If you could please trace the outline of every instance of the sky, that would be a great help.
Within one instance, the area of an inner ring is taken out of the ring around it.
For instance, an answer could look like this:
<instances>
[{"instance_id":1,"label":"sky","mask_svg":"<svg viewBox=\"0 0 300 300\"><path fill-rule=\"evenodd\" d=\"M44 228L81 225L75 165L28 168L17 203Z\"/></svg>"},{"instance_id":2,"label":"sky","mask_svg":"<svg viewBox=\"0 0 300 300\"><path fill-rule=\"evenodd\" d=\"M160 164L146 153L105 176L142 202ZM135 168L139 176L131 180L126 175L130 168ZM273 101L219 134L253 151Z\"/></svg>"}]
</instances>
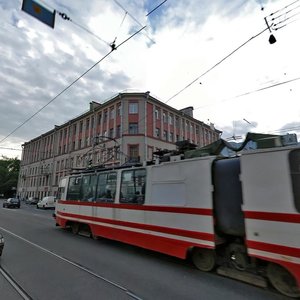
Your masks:
<instances>
[{"instance_id":1,"label":"sky","mask_svg":"<svg viewBox=\"0 0 300 300\"><path fill-rule=\"evenodd\" d=\"M21 10L22 0L0 0L0 156L20 157L22 144L87 111L91 101L103 103L120 92L132 91L143 92L150 91L151 95L177 109L194 106L194 117L208 124L213 123L216 128L223 132L221 137L227 140L234 136L243 138L247 132L272 133L277 134L296 133L300 139L300 45L299 41L300 15L300 0L166 0L92 0L86 1L51 0L35 1L51 11L56 10L54 30L48 26ZM120 47L110 53L113 40ZM276 43L269 44L270 33L276 38ZM71 20L62 19L58 12L65 13ZM92 69L70 87L68 87L94 65ZM146 15L162 3L151 15ZM145 26L141 33L131 36Z\"/></svg>"}]
</instances>

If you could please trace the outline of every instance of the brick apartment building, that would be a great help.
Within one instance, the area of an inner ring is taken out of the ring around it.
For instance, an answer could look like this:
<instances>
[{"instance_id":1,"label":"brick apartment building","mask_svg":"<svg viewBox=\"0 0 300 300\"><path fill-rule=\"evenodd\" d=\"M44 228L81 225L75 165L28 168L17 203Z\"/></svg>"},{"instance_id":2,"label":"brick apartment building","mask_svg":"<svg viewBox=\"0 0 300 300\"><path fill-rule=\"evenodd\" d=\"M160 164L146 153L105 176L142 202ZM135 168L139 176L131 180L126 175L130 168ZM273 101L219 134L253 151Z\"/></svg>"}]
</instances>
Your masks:
<instances>
[{"instance_id":1,"label":"brick apartment building","mask_svg":"<svg viewBox=\"0 0 300 300\"><path fill-rule=\"evenodd\" d=\"M41 198L45 196L57 194L59 180L73 169L96 165L119 166L127 162L147 161L152 160L153 152L160 149L176 150L175 141L187 140L201 147L219 139L221 132L213 127L193 118L193 108L189 107L181 110L177 110L152 97L149 92L144 93L121 93L102 104L91 101L89 110L81 115L23 144L23 147L17 192L20 197L36 197Z\"/></svg>"}]
</instances>

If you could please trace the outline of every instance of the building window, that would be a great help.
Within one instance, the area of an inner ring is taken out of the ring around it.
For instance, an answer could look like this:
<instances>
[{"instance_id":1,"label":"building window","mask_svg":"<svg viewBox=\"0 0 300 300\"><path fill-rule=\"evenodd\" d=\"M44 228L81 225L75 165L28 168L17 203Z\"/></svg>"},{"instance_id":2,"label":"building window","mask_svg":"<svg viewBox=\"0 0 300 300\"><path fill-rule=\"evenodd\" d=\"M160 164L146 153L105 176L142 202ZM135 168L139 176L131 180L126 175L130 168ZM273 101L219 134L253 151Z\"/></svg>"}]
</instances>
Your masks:
<instances>
[{"instance_id":1,"label":"building window","mask_svg":"<svg viewBox=\"0 0 300 300\"><path fill-rule=\"evenodd\" d=\"M79 132L82 132L83 126L83 121L81 121L79 127Z\"/></svg>"},{"instance_id":2,"label":"building window","mask_svg":"<svg viewBox=\"0 0 300 300\"><path fill-rule=\"evenodd\" d=\"M169 124L172 125L173 125L173 115L169 115Z\"/></svg>"},{"instance_id":3,"label":"building window","mask_svg":"<svg viewBox=\"0 0 300 300\"><path fill-rule=\"evenodd\" d=\"M172 142L173 142L174 136L174 135L171 131L169 134L169 141Z\"/></svg>"},{"instance_id":4,"label":"building window","mask_svg":"<svg viewBox=\"0 0 300 300\"><path fill-rule=\"evenodd\" d=\"M137 145L129 145L129 152L128 150L129 157L129 161L134 162L138 162L139 160L139 146Z\"/></svg>"},{"instance_id":5,"label":"building window","mask_svg":"<svg viewBox=\"0 0 300 300\"><path fill-rule=\"evenodd\" d=\"M163 112L163 123L167 123L167 119L166 114L167 113Z\"/></svg>"},{"instance_id":6,"label":"building window","mask_svg":"<svg viewBox=\"0 0 300 300\"><path fill-rule=\"evenodd\" d=\"M114 148L115 150L115 160L120 160L120 147L119 146Z\"/></svg>"},{"instance_id":7,"label":"building window","mask_svg":"<svg viewBox=\"0 0 300 300\"><path fill-rule=\"evenodd\" d=\"M163 132L163 139L167 141L167 132L165 129Z\"/></svg>"},{"instance_id":8,"label":"building window","mask_svg":"<svg viewBox=\"0 0 300 300\"><path fill-rule=\"evenodd\" d=\"M94 128L94 117L92 117L91 120L91 128Z\"/></svg>"},{"instance_id":9,"label":"building window","mask_svg":"<svg viewBox=\"0 0 300 300\"><path fill-rule=\"evenodd\" d=\"M138 103L129 103L129 114L137 114L138 112Z\"/></svg>"},{"instance_id":10,"label":"building window","mask_svg":"<svg viewBox=\"0 0 300 300\"><path fill-rule=\"evenodd\" d=\"M98 113L98 125L102 124L101 123L102 114L100 113Z\"/></svg>"},{"instance_id":11,"label":"building window","mask_svg":"<svg viewBox=\"0 0 300 300\"><path fill-rule=\"evenodd\" d=\"M76 131L77 127L75 123L73 126L73 135L76 135Z\"/></svg>"},{"instance_id":12,"label":"building window","mask_svg":"<svg viewBox=\"0 0 300 300\"><path fill-rule=\"evenodd\" d=\"M111 161L114 160L114 155L113 148L107 148L107 161Z\"/></svg>"},{"instance_id":13,"label":"building window","mask_svg":"<svg viewBox=\"0 0 300 300\"><path fill-rule=\"evenodd\" d=\"M118 125L116 129L116 136L118 139L121 135L121 125Z\"/></svg>"},{"instance_id":14,"label":"building window","mask_svg":"<svg viewBox=\"0 0 300 300\"><path fill-rule=\"evenodd\" d=\"M121 104L118 104L117 107L117 116L121 116L122 114L121 108Z\"/></svg>"},{"instance_id":15,"label":"building window","mask_svg":"<svg viewBox=\"0 0 300 300\"><path fill-rule=\"evenodd\" d=\"M113 107L110 109L110 119L114 119L115 117L115 111Z\"/></svg>"},{"instance_id":16,"label":"building window","mask_svg":"<svg viewBox=\"0 0 300 300\"><path fill-rule=\"evenodd\" d=\"M160 116L159 118L159 110L157 109L155 109L155 119L158 120L159 120Z\"/></svg>"},{"instance_id":17,"label":"building window","mask_svg":"<svg viewBox=\"0 0 300 300\"><path fill-rule=\"evenodd\" d=\"M129 123L129 134L138 134L138 123Z\"/></svg>"},{"instance_id":18,"label":"building window","mask_svg":"<svg viewBox=\"0 0 300 300\"><path fill-rule=\"evenodd\" d=\"M160 128L156 128L155 131L155 137L159 138L160 136Z\"/></svg>"},{"instance_id":19,"label":"building window","mask_svg":"<svg viewBox=\"0 0 300 300\"><path fill-rule=\"evenodd\" d=\"M89 129L90 121L88 118L86 121L86 130L88 130Z\"/></svg>"},{"instance_id":20,"label":"building window","mask_svg":"<svg viewBox=\"0 0 300 300\"><path fill-rule=\"evenodd\" d=\"M109 137L112 138L113 138L114 130L112 127L109 131Z\"/></svg>"},{"instance_id":21,"label":"building window","mask_svg":"<svg viewBox=\"0 0 300 300\"><path fill-rule=\"evenodd\" d=\"M153 147L152 146L148 146L147 151L147 160L153 160Z\"/></svg>"},{"instance_id":22,"label":"building window","mask_svg":"<svg viewBox=\"0 0 300 300\"><path fill-rule=\"evenodd\" d=\"M107 122L108 112L106 111L104 111L104 122Z\"/></svg>"}]
</instances>

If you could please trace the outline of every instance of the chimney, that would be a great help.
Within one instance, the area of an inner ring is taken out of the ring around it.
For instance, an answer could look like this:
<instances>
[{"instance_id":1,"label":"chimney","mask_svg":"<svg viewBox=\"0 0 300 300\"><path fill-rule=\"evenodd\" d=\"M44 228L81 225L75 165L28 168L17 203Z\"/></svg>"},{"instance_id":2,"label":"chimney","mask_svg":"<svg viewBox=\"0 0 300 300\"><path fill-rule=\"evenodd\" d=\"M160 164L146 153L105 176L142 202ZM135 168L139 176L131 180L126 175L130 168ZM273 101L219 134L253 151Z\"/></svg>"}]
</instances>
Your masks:
<instances>
[{"instance_id":1,"label":"chimney","mask_svg":"<svg viewBox=\"0 0 300 300\"><path fill-rule=\"evenodd\" d=\"M193 117L193 112L194 108L191 106L184 108L180 110L182 113L191 117Z\"/></svg>"},{"instance_id":2,"label":"chimney","mask_svg":"<svg viewBox=\"0 0 300 300\"><path fill-rule=\"evenodd\" d=\"M92 111L97 107L101 106L101 104L97 102L93 101L91 102L90 103L90 111Z\"/></svg>"}]
</instances>

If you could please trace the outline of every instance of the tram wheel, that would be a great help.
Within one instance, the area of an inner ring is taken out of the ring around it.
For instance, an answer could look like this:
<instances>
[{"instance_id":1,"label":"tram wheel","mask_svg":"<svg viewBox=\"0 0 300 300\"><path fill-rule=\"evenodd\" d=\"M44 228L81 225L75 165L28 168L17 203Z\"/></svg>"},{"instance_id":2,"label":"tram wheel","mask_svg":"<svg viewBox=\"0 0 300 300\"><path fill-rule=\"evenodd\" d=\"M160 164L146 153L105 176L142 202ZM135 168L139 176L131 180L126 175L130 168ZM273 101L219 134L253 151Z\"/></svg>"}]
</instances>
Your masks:
<instances>
[{"instance_id":1,"label":"tram wheel","mask_svg":"<svg viewBox=\"0 0 300 300\"><path fill-rule=\"evenodd\" d=\"M203 248L195 248L192 253L192 260L194 264L199 270L203 271L208 272L214 269L216 262L216 258L214 250Z\"/></svg>"},{"instance_id":2,"label":"tram wheel","mask_svg":"<svg viewBox=\"0 0 300 300\"><path fill-rule=\"evenodd\" d=\"M79 232L79 226L80 224L76 222L74 222L73 224L72 222L71 229L72 233L74 234L78 234Z\"/></svg>"},{"instance_id":3,"label":"tram wheel","mask_svg":"<svg viewBox=\"0 0 300 300\"><path fill-rule=\"evenodd\" d=\"M280 265L273 263L269 263L269 264L267 268L267 276L273 287L283 294L290 297L296 298L300 297L300 290L295 279L291 273L286 269Z\"/></svg>"}]
</instances>

